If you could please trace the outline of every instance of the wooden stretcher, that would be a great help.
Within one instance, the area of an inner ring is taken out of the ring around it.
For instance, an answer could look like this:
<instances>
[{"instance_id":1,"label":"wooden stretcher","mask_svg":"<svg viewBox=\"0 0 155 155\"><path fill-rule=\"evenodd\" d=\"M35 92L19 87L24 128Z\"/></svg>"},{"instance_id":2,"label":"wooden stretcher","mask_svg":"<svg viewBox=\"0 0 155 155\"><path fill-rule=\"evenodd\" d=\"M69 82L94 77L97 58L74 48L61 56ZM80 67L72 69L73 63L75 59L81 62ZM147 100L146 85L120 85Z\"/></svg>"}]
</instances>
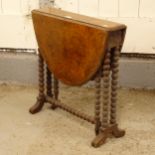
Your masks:
<instances>
[{"instance_id":1,"label":"wooden stretcher","mask_svg":"<svg viewBox=\"0 0 155 155\"><path fill-rule=\"evenodd\" d=\"M119 56L123 43L125 35L126 27L125 25L98 19L76 14L52 8L44 8L46 9L33 10L32 13L34 27L39 48L39 95L36 103L30 110L31 113L35 113L41 110L45 102L51 103L53 108L59 107L77 116L95 124L96 137L91 144L95 147L99 146L105 141L107 137L112 134L116 137L121 137L126 133L118 129L116 121L116 110L117 88ZM91 117L84 114L61 103L58 99L58 80L70 86L77 86L82 85L91 80L95 80L96 88L95 117ZM44 70L44 61L47 65L46 79L46 91L45 93ZM102 118L101 115L101 97L103 98L102 105ZM103 91L101 94L101 83L103 83ZM54 78L52 83L52 74ZM111 108L109 110L109 103Z\"/></svg>"}]
</instances>

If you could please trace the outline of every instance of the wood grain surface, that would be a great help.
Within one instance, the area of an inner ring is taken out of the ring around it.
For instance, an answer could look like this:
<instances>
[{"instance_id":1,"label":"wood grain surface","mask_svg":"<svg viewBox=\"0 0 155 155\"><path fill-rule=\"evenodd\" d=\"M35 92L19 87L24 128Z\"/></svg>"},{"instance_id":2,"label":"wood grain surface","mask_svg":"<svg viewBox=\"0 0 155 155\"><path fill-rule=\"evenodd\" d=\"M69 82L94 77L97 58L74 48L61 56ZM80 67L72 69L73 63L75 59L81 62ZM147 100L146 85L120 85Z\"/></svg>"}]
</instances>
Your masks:
<instances>
[{"instance_id":1,"label":"wood grain surface","mask_svg":"<svg viewBox=\"0 0 155 155\"><path fill-rule=\"evenodd\" d=\"M96 19L92 20L84 16L65 12L60 10L54 9L47 10L46 8L42 10L34 10L32 13L33 20L36 36L40 50L41 54L46 62L51 72L53 72L56 78L57 78L64 83L70 85L81 85L85 83L92 78L100 66L103 60L106 50L109 31L117 31L115 30L120 29L125 25L117 24L112 22L108 22Z\"/></svg>"}]
</instances>

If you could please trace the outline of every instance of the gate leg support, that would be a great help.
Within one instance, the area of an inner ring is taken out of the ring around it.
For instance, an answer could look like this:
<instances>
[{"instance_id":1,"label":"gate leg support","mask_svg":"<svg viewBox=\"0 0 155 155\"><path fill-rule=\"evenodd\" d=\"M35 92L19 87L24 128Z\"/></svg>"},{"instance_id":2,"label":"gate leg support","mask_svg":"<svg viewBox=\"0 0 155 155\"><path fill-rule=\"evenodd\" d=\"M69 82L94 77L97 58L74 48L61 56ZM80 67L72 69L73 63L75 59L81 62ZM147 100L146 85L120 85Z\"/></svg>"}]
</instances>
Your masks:
<instances>
[{"instance_id":1,"label":"gate leg support","mask_svg":"<svg viewBox=\"0 0 155 155\"><path fill-rule=\"evenodd\" d=\"M54 77L54 81L52 75L52 74L49 69L47 65L46 70L46 77L47 77L46 81L46 85L47 93L46 91L47 96L54 98L52 97L56 98L54 99L59 98L54 96L58 96L58 89L57 91L58 87L58 82L55 82L56 79ZM51 107L53 110L56 108L55 104L53 103L55 102L51 103L52 104Z\"/></svg>"},{"instance_id":2,"label":"gate leg support","mask_svg":"<svg viewBox=\"0 0 155 155\"><path fill-rule=\"evenodd\" d=\"M46 67L46 94L51 97L53 97L52 84L52 75L47 65Z\"/></svg>"},{"instance_id":3,"label":"gate leg support","mask_svg":"<svg viewBox=\"0 0 155 155\"><path fill-rule=\"evenodd\" d=\"M112 136L110 135L115 135L116 139L117 138L124 136L124 133L119 131L117 124L110 126L106 128L105 129L100 131L100 132L93 141L92 144L92 146L96 148L100 146L105 143L106 139L110 137Z\"/></svg>"},{"instance_id":4,"label":"gate leg support","mask_svg":"<svg viewBox=\"0 0 155 155\"><path fill-rule=\"evenodd\" d=\"M112 125L117 124L116 120L116 116L117 100L117 95L118 79L119 66L119 62L120 48L118 47L113 51L112 55L111 68L112 72L111 79L111 105L110 120L110 124ZM117 138L121 137L125 135L125 131L124 130L120 130L117 125L114 131L113 130L113 135Z\"/></svg>"},{"instance_id":5,"label":"gate leg support","mask_svg":"<svg viewBox=\"0 0 155 155\"><path fill-rule=\"evenodd\" d=\"M99 69L99 71L96 76L95 80L96 90L96 94L94 95L96 95L95 110L95 132L97 136L99 133L100 128L101 124L100 115L100 104L101 100L100 102L101 95L100 97L101 93L100 95L101 91L101 73L102 69Z\"/></svg>"},{"instance_id":6,"label":"gate leg support","mask_svg":"<svg viewBox=\"0 0 155 155\"><path fill-rule=\"evenodd\" d=\"M109 120L108 119L108 114L109 96L110 98L109 94L109 90L110 74L110 51L107 51L107 53L104 61L103 68L103 91L102 95L103 97L102 110L103 108L102 113L102 119L101 123L100 132L93 141L91 146L98 147L104 143L109 136L110 133L111 135L111 128L108 127Z\"/></svg>"},{"instance_id":7,"label":"gate leg support","mask_svg":"<svg viewBox=\"0 0 155 155\"><path fill-rule=\"evenodd\" d=\"M42 109L43 106L45 101L44 90L44 62L42 57L39 53L39 93L36 104L30 108L29 112L32 114L34 114L38 112Z\"/></svg>"},{"instance_id":8,"label":"gate leg support","mask_svg":"<svg viewBox=\"0 0 155 155\"><path fill-rule=\"evenodd\" d=\"M54 78L54 99L57 100L58 100L59 92L59 82L56 78L55 76ZM53 110L57 108L56 104L54 103L53 102L51 107Z\"/></svg>"},{"instance_id":9,"label":"gate leg support","mask_svg":"<svg viewBox=\"0 0 155 155\"><path fill-rule=\"evenodd\" d=\"M119 57L119 52L120 54L119 48L116 48L114 52L113 50L112 53L108 52L104 61L103 70L103 108L102 112L103 112L101 125L99 133L93 141L92 144L93 147L98 147L103 144L104 144L107 138L113 136L117 138L121 137L125 135L125 131L124 130L120 130L118 127L116 119L116 112L117 94L118 77ZM110 84L109 86L110 78L110 67L112 72L111 77L111 98L110 100L109 90ZM110 106L110 120L108 119L109 113L108 107L109 101L111 101ZM111 68L110 66L111 63Z\"/></svg>"}]
</instances>

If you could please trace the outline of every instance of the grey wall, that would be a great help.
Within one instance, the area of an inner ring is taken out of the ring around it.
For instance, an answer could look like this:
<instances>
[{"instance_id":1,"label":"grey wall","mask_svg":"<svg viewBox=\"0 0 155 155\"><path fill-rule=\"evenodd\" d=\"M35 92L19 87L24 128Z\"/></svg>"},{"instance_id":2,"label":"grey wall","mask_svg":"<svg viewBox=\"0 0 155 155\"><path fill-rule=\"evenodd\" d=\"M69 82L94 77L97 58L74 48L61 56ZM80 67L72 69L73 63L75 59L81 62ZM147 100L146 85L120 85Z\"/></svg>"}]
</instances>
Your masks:
<instances>
[{"instance_id":1,"label":"grey wall","mask_svg":"<svg viewBox=\"0 0 155 155\"><path fill-rule=\"evenodd\" d=\"M20 54L4 52L0 52L0 80L2 84L4 82L9 83L7 82L22 84L26 85L28 84L32 85L36 85L38 77L36 76L38 75L37 56L36 54L20 53ZM120 60L119 85L123 87L134 88L140 88L155 89L155 59L143 59L122 57Z\"/></svg>"},{"instance_id":2,"label":"grey wall","mask_svg":"<svg viewBox=\"0 0 155 155\"><path fill-rule=\"evenodd\" d=\"M4 82L9 83L7 82L11 83L28 84L37 84L37 74L38 76L37 69L38 71L37 64L37 56L34 54L26 54L20 53L22 54L4 53L0 53L0 79L1 83Z\"/></svg>"}]
</instances>

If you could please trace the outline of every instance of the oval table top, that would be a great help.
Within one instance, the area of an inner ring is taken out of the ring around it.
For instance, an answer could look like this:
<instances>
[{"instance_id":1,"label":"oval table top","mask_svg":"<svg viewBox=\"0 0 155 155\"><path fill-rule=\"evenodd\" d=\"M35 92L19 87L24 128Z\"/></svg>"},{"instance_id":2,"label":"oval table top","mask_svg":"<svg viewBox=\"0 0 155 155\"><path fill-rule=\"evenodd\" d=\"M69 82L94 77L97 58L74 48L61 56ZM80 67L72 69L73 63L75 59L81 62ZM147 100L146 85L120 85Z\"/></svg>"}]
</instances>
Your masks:
<instances>
[{"instance_id":1,"label":"oval table top","mask_svg":"<svg viewBox=\"0 0 155 155\"><path fill-rule=\"evenodd\" d=\"M103 61L106 50L107 43L108 37L110 30L115 31L124 28L124 25L119 24L111 22L107 22L102 20L100 20L93 18L75 14L63 11L56 9L44 9L42 10L36 10L32 11L33 22L37 40L40 52L47 64L49 69L54 75L58 79L64 83L72 86L81 85L85 83L91 79L95 74ZM89 19L95 19L93 20Z\"/></svg>"}]
</instances>

